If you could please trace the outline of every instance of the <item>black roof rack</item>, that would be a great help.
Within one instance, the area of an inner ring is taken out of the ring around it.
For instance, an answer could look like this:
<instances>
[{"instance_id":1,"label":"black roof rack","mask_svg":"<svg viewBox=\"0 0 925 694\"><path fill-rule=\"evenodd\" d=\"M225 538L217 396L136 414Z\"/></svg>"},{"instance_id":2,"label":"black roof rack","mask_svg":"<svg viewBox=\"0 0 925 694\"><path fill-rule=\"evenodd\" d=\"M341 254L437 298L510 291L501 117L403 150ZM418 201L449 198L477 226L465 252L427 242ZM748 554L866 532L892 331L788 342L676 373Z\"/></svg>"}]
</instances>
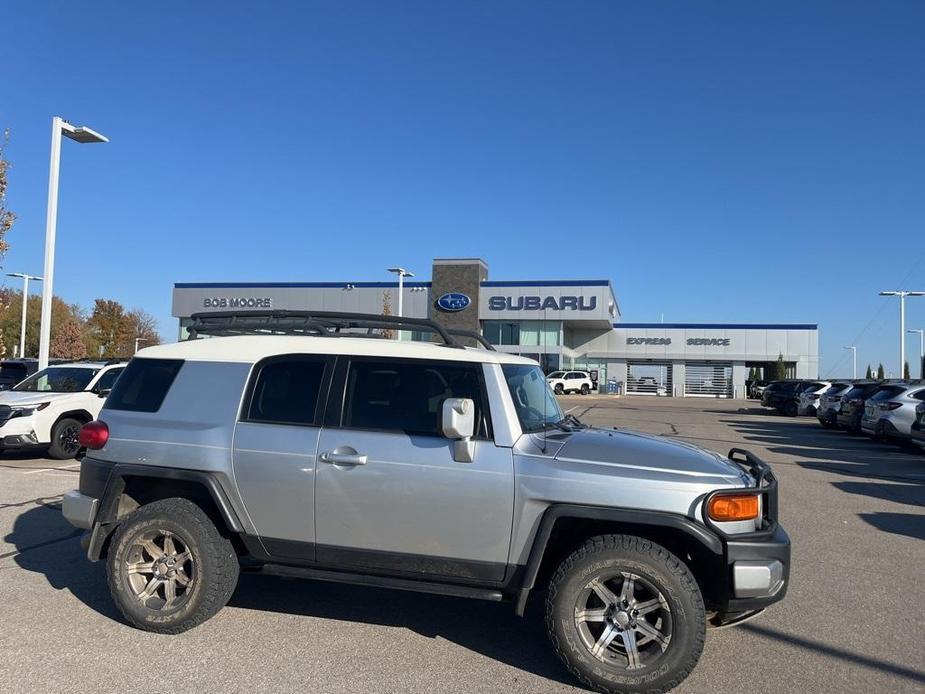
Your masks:
<instances>
[{"instance_id":1,"label":"black roof rack","mask_svg":"<svg viewBox=\"0 0 925 694\"><path fill-rule=\"evenodd\" d=\"M457 330L448 330L447 332L451 335L459 337L463 337L471 339L479 343L488 351L497 351L493 345L481 334L473 331Z\"/></svg>"},{"instance_id":2,"label":"black roof rack","mask_svg":"<svg viewBox=\"0 0 925 694\"><path fill-rule=\"evenodd\" d=\"M189 339L195 339L200 335L223 336L233 335L266 334L305 335L328 337L344 336L382 338L374 330L424 330L439 336L445 346L457 348L463 347L452 335L469 337L485 344L484 339L480 335L458 331L450 331L429 319L343 312L300 310L272 310L268 311L242 311L204 312L192 314L189 328ZM366 334L346 333L342 331L366 328Z\"/></svg>"}]
</instances>

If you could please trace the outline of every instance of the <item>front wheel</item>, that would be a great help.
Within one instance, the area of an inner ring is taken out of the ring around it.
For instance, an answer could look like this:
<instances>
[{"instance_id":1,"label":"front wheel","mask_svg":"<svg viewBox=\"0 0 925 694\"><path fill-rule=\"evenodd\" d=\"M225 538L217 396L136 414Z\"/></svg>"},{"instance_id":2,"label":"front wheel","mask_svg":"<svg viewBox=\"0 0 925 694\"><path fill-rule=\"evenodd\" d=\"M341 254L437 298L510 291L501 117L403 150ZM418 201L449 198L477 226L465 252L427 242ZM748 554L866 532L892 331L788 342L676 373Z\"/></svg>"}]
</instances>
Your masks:
<instances>
[{"instance_id":1,"label":"front wheel","mask_svg":"<svg viewBox=\"0 0 925 694\"><path fill-rule=\"evenodd\" d=\"M51 432L51 442L48 451L49 457L59 460L74 458L80 450L79 435L83 423L77 419L63 418L54 425Z\"/></svg>"},{"instance_id":2,"label":"front wheel","mask_svg":"<svg viewBox=\"0 0 925 694\"><path fill-rule=\"evenodd\" d=\"M550 583L546 603L546 626L555 650L571 673L588 686L610 694L631 694L669 691L685 679L697 663L703 650L705 634L705 614L702 596L696 581L684 563L663 547L637 536L607 535L589 539L559 565Z\"/></svg>"},{"instance_id":3,"label":"front wheel","mask_svg":"<svg viewBox=\"0 0 925 694\"><path fill-rule=\"evenodd\" d=\"M562 385L563 384L556 384L554 387L554 393L557 395L561 395L564 393L564 389Z\"/></svg>"},{"instance_id":4,"label":"front wheel","mask_svg":"<svg viewBox=\"0 0 925 694\"><path fill-rule=\"evenodd\" d=\"M107 559L108 582L113 599L128 622L138 628L155 632L176 634L197 626L218 612L229 600L236 586L239 570L237 557L231 542L220 534L210 519L200 507L187 499L169 498L144 505L123 519L114 534Z\"/></svg>"}]
</instances>

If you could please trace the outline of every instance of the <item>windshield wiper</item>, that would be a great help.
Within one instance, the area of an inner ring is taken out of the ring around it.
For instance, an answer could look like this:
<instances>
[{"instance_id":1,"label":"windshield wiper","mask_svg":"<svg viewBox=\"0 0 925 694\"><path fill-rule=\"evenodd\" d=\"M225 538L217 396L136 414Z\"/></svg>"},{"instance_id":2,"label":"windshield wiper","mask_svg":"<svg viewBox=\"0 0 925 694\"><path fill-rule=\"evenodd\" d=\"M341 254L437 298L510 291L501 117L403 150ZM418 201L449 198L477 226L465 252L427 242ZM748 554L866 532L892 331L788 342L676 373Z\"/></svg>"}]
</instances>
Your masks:
<instances>
[{"instance_id":1,"label":"windshield wiper","mask_svg":"<svg viewBox=\"0 0 925 694\"><path fill-rule=\"evenodd\" d=\"M582 429L587 428L590 426L580 421L577 417L572 414L567 414L557 423L560 425L564 425L572 427L574 429Z\"/></svg>"}]
</instances>

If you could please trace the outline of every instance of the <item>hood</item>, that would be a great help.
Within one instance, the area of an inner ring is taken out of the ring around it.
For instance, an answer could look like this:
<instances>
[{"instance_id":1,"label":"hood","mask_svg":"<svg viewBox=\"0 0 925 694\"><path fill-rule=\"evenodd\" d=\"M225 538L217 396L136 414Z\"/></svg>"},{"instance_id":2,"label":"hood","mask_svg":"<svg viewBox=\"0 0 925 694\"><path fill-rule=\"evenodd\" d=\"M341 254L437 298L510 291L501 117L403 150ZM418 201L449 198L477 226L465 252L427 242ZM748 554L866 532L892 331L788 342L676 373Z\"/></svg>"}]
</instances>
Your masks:
<instances>
[{"instance_id":1,"label":"hood","mask_svg":"<svg viewBox=\"0 0 925 694\"><path fill-rule=\"evenodd\" d=\"M689 443L628 430L616 430L589 428L571 433L555 455L556 460L602 463L639 470L654 470L670 472L685 476L722 482L737 486L752 483L741 468L719 454Z\"/></svg>"},{"instance_id":2,"label":"hood","mask_svg":"<svg viewBox=\"0 0 925 694\"><path fill-rule=\"evenodd\" d=\"M15 406L37 404L45 402L51 402L72 396L75 393L30 392L2 391L0 394L0 405Z\"/></svg>"}]
</instances>

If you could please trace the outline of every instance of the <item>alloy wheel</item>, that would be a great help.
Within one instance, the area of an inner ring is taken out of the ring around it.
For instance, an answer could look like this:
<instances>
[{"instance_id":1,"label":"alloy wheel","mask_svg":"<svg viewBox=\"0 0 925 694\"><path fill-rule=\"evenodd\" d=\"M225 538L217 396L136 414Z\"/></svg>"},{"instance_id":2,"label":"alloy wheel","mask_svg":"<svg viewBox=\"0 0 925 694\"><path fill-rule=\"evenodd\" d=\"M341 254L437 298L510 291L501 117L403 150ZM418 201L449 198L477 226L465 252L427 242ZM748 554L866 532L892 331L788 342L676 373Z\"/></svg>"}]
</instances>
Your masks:
<instances>
[{"instance_id":1,"label":"alloy wheel","mask_svg":"<svg viewBox=\"0 0 925 694\"><path fill-rule=\"evenodd\" d=\"M196 569L194 558L186 542L170 531L156 529L145 531L133 540L125 561L126 580L134 597L147 608L155 610L172 610L180 607L189 599L194 584Z\"/></svg>"},{"instance_id":2,"label":"alloy wheel","mask_svg":"<svg viewBox=\"0 0 925 694\"><path fill-rule=\"evenodd\" d=\"M71 456L76 455L80 449L79 436L81 425L76 424L67 424L61 428L57 433L57 442L62 452Z\"/></svg>"},{"instance_id":3,"label":"alloy wheel","mask_svg":"<svg viewBox=\"0 0 925 694\"><path fill-rule=\"evenodd\" d=\"M672 620L670 608L662 592L649 580L630 572L621 572L615 575L594 577L579 594L575 608L575 624L584 645L593 656L602 662L628 670L636 670L653 665L667 651L672 635Z\"/></svg>"}]
</instances>

